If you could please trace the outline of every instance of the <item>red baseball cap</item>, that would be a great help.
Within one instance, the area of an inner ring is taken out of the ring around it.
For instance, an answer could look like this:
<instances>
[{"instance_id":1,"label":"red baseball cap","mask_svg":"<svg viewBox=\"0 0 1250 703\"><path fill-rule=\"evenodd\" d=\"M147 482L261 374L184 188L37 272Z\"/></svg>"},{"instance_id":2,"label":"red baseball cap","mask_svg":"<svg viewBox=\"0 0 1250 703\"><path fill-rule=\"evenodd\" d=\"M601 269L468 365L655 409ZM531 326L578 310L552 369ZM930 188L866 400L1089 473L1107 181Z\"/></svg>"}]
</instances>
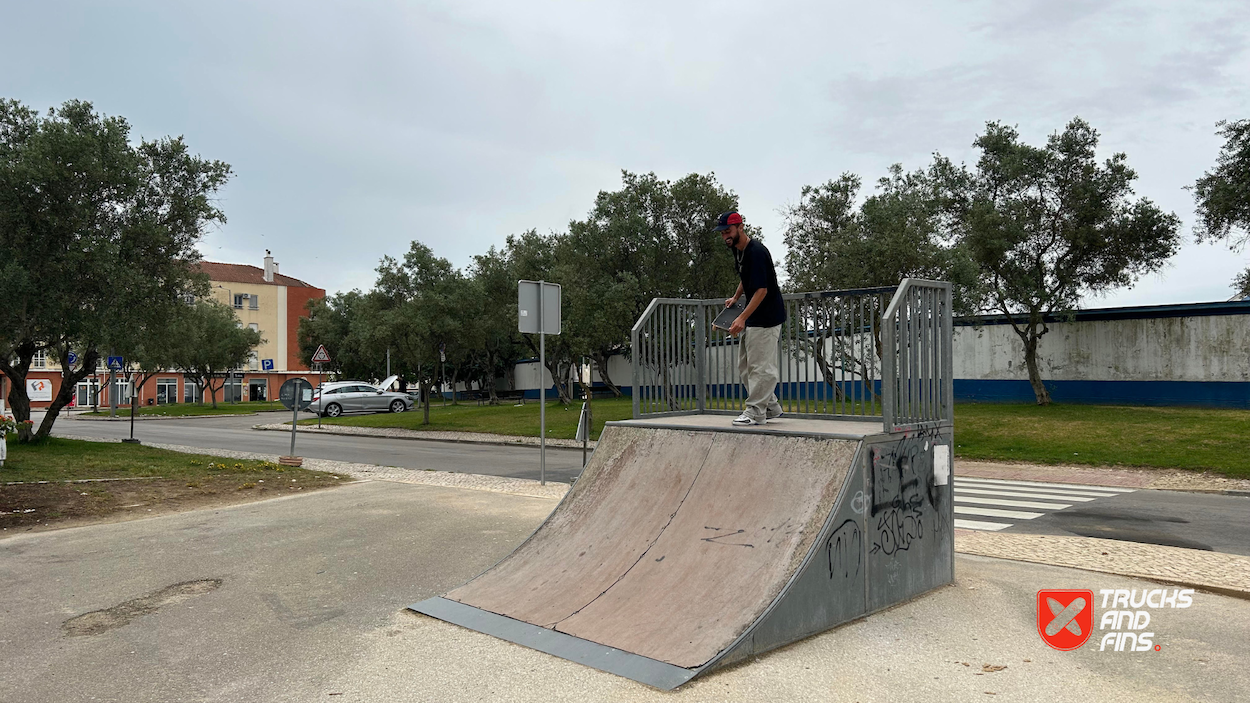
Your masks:
<instances>
[{"instance_id":1,"label":"red baseball cap","mask_svg":"<svg viewBox=\"0 0 1250 703\"><path fill-rule=\"evenodd\" d=\"M744 221L741 215L736 211L730 211L719 215L717 225L713 231L723 231L734 225L742 224Z\"/></svg>"}]
</instances>

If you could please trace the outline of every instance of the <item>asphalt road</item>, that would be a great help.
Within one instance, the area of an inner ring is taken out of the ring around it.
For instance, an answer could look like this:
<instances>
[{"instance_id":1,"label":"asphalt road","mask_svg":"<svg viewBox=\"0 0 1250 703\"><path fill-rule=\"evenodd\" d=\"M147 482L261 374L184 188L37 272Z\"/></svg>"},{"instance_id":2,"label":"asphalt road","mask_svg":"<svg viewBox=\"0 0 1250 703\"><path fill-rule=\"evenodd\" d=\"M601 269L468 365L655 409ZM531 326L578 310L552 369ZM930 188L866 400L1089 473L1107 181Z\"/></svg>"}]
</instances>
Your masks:
<instances>
[{"instance_id":1,"label":"asphalt road","mask_svg":"<svg viewBox=\"0 0 1250 703\"><path fill-rule=\"evenodd\" d=\"M1017 522L1006 531L1106 538L1250 555L1250 498L1167 491L1141 490L1054 512L1037 519ZM535 448L333 435L299 435L296 453L302 456L416 469L432 469L538 480L539 476L539 451ZM251 429L254 424L285 421L289 416L284 412L245 416L139 421L135 423L136 438L153 442L284 455L289 449L289 434ZM57 436L127 437L130 423L60 418L53 429ZM547 449L547 480L569 482L581 469L582 455L579 450Z\"/></svg>"},{"instance_id":2,"label":"asphalt road","mask_svg":"<svg viewBox=\"0 0 1250 703\"><path fill-rule=\"evenodd\" d=\"M1015 523L1007 532L1042 534L1073 535L1138 542L1245 555L1250 555L1250 498L1245 497L1150 490L1141 490L1044 515L1037 519Z\"/></svg>"},{"instance_id":3,"label":"asphalt road","mask_svg":"<svg viewBox=\"0 0 1250 703\"><path fill-rule=\"evenodd\" d=\"M956 556L956 584L664 693L615 676L405 611L404 606L455 587L507 554L547 516L555 501L485 492L384 482L363 482L286 498L111 524L16 535L0 540L0 700L30 703L213 701L588 701L952 701L1241 701L1250 683L1250 601L1199 593L1188 610L1154 610L1150 624L1161 651L1144 653L1099 651L1097 636L1075 652L1051 651L1037 634L1036 595L1038 588L1154 588L1149 582L1034 564Z\"/></svg>"},{"instance_id":4,"label":"asphalt road","mask_svg":"<svg viewBox=\"0 0 1250 703\"><path fill-rule=\"evenodd\" d=\"M297 456L416 469L430 469L539 480L540 454L537 448L333 435L300 434L297 438ZM141 441L282 455L290 450L290 435L286 433L252 430L252 425L289 421L289 412L273 412L256 415L185 419L140 420L135 422L135 437ZM62 417L54 424L53 435L67 437L76 436L122 438L129 436L130 422L123 421L81 420ZM582 451L548 448L546 460L546 476L548 480L568 483L581 471Z\"/></svg>"}]
</instances>

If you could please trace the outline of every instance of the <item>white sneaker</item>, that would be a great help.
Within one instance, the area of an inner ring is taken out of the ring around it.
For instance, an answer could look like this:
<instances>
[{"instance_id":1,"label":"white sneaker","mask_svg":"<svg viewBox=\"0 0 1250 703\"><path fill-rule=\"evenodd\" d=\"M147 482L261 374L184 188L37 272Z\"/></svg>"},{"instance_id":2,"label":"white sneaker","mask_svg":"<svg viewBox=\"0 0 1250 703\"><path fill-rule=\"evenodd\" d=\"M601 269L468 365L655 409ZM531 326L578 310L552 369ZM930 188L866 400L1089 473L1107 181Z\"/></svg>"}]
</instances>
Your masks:
<instances>
[{"instance_id":1,"label":"white sneaker","mask_svg":"<svg viewBox=\"0 0 1250 703\"><path fill-rule=\"evenodd\" d=\"M745 413L731 421L734 426L749 426L761 424L761 423Z\"/></svg>"}]
</instances>

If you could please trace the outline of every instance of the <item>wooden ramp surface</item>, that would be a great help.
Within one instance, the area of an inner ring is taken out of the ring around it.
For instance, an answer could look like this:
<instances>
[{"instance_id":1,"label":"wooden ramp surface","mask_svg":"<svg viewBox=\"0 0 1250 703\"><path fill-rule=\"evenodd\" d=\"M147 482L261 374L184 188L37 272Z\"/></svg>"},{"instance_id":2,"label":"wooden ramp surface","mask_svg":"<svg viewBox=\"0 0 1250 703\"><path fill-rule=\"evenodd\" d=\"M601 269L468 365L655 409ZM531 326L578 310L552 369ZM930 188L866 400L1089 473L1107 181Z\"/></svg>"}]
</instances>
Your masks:
<instances>
[{"instance_id":1,"label":"wooden ramp surface","mask_svg":"<svg viewBox=\"0 0 1250 703\"><path fill-rule=\"evenodd\" d=\"M566 499L528 541L490 570L445 597L500 615L685 668L700 667L730 645L773 601L802 561L834 506L857 447L856 441L785 436L611 426L606 428L590 464Z\"/></svg>"}]
</instances>

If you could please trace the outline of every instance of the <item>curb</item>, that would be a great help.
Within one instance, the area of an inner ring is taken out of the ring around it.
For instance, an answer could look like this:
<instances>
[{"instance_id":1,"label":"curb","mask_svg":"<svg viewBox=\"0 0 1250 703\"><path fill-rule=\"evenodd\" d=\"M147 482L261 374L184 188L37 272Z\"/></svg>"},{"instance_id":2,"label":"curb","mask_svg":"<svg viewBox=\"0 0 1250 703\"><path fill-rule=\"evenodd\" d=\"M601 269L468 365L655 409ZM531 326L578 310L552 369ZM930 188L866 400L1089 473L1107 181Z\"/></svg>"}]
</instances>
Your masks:
<instances>
[{"instance_id":1,"label":"curb","mask_svg":"<svg viewBox=\"0 0 1250 703\"><path fill-rule=\"evenodd\" d=\"M136 422L165 420L179 420L186 419L236 417L258 416L264 412L284 412L282 411L257 411L244 413L226 413L199 415L168 416L164 415L140 415L135 418ZM85 417L72 415L67 418L76 421L101 422L130 422L129 416L109 417Z\"/></svg>"},{"instance_id":2,"label":"curb","mask_svg":"<svg viewBox=\"0 0 1250 703\"><path fill-rule=\"evenodd\" d=\"M1250 601L1250 590L1245 590L1208 584L1195 581L1154 576L1122 573L1117 571L1105 570L1095 568L1074 566L1038 560L1031 560L1000 556L987 555L975 552L964 552L956 549L956 553L961 555L991 559L997 559L1050 566L1113 576L1149 581L1165 585L1186 588L1191 588L1197 591Z\"/></svg>"},{"instance_id":3,"label":"curb","mask_svg":"<svg viewBox=\"0 0 1250 703\"><path fill-rule=\"evenodd\" d=\"M960 554L1039 564L1138 579L1188 588L1250 601L1250 557L1240 555L1124 541L1071 536L988 533L956 529L955 551Z\"/></svg>"}]
</instances>

